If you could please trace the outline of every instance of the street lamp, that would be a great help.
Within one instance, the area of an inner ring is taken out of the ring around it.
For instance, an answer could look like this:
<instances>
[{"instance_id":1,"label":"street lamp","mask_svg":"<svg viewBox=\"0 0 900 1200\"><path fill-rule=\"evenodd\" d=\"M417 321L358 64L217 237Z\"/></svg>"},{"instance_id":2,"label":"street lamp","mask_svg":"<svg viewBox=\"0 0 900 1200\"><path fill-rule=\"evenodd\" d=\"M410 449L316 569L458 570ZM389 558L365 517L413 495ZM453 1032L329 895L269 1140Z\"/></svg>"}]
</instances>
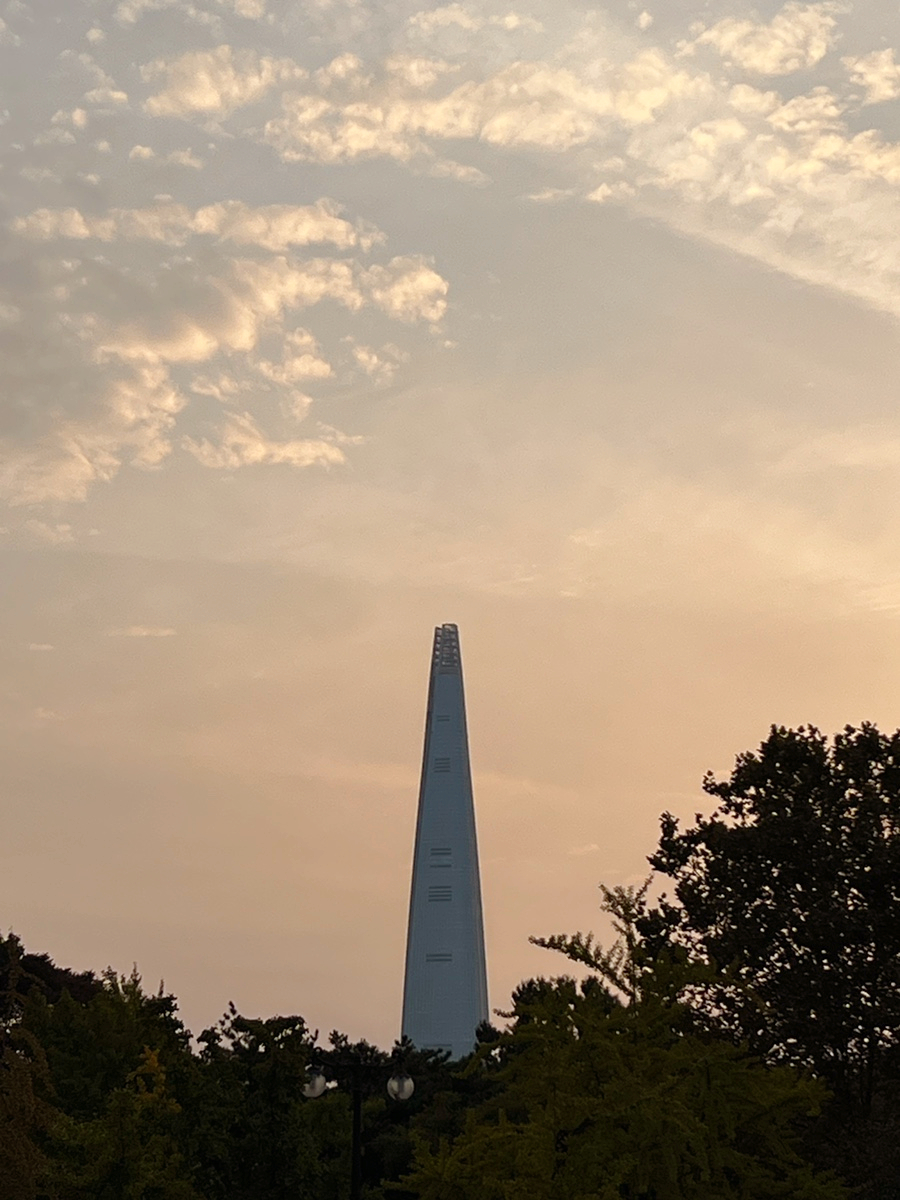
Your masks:
<instances>
[{"instance_id":1,"label":"street lamp","mask_svg":"<svg viewBox=\"0 0 900 1200\"><path fill-rule=\"evenodd\" d=\"M388 1094L392 1099L399 1101L405 1101L411 1098L414 1091L414 1081L407 1074L393 1075L388 1081L386 1086Z\"/></svg>"},{"instance_id":2,"label":"street lamp","mask_svg":"<svg viewBox=\"0 0 900 1200\"><path fill-rule=\"evenodd\" d=\"M318 1098L322 1094L326 1087L327 1081L325 1076L318 1068L314 1068L306 1073L306 1081L302 1089L302 1094L305 1098L310 1099Z\"/></svg>"},{"instance_id":3,"label":"street lamp","mask_svg":"<svg viewBox=\"0 0 900 1200\"><path fill-rule=\"evenodd\" d=\"M332 1078L349 1083L352 1107L351 1173L349 1200L360 1200L362 1183L362 1099L364 1086L373 1084L377 1076L383 1077L384 1067L382 1063L366 1061L350 1047L343 1047L338 1051L331 1051L327 1067ZM389 1097L394 1101L403 1102L411 1098L414 1091L414 1080L402 1070L387 1079L386 1088ZM316 1099L326 1091L327 1077L322 1066L315 1062L307 1071L302 1093L306 1099Z\"/></svg>"}]
</instances>

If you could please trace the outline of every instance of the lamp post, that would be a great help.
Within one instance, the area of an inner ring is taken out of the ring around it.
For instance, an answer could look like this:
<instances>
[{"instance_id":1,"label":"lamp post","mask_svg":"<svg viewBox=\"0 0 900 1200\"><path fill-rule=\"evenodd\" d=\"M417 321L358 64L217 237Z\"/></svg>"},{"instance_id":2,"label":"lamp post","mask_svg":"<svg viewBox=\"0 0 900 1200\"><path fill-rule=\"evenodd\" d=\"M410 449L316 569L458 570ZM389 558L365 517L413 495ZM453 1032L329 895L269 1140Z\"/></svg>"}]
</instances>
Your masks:
<instances>
[{"instance_id":1,"label":"lamp post","mask_svg":"<svg viewBox=\"0 0 900 1200\"><path fill-rule=\"evenodd\" d=\"M362 1100L364 1091L383 1079L386 1064L369 1060L355 1047L341 1046L327 1054L327 1061L315 1060L308 1070L302 1093L308 1100L320 1097L325 1091L329 1076L336 1081L348 1084L351 1096L352 1122L350 1200L360 1200L362 1184ZM391 1099L400 1102L408 1100L414 1092L414 1081L396 1062L395 1070L386 1082L386 1090Z\"/></svg>"}]
</instances>

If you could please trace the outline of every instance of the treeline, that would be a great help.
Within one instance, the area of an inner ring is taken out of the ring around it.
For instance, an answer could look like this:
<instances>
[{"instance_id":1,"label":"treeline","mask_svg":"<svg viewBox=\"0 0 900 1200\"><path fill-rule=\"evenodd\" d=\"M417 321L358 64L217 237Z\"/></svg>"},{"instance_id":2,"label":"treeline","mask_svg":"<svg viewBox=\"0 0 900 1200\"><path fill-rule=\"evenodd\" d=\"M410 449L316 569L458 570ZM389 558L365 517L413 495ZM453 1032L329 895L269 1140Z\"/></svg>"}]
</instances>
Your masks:
<instances>
[{"instance_id":1,"label":"treeline","mask_svg":"<svg viewBox=\"0 0 900 1200\"><path fill-rule=\"evenodd\" d=\"M485 1024L472 1057L458 1064L402 1043L389 1054L335 1034L320 1047L301 1017L245 1018L232 1009L192 1047L173 996L146 992L138 976L76 974L24 949L14 934L0 941L0 1200L345 1200L350 1180L352 1086L364 1088L362 1191L367 1200L829 1200L900 1198L900 737L864 724L829 741L814 729L773 729L758 751L740 756L728 781L703 781L716 809L686 829L664 814L652 888L601 890L619 939L606 950L582 933L536 939L589 970L583 983L565 975L522 983L513 997L505 1032ZM399 1069L415 1078L415 1093L405 1103L389 1099L383 1085ZM317 1099L303 1096L304 1085L319 1071L334 1081Z\"/></svg>"}]
</instances>

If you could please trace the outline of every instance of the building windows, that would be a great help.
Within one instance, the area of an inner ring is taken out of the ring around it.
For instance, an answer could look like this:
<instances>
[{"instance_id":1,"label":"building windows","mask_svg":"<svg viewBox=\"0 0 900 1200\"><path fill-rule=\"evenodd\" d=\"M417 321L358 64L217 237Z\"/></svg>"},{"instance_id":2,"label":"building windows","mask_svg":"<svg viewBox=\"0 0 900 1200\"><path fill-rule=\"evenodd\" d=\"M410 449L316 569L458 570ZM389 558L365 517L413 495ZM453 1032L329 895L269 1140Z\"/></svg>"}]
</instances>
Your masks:
<instances>
[{"instance_id":1,"label":"building windows","mask_svg":"<svg viewBox=\"0 0 900 1200\"><path fill-rule=\"evenodd\" d=\"M428 902L450 902L452 899L452 887L449 885L432 885L428 887Z\"/></svg>"},{"instance_id":2,"label":"building windows","mask_svg":"<svg viewBox=\"0 0 900 1200\"><path fill-rule=\"evenodd\" d=\"M450 773L451 760L449 756L447 757L435 757L434 762L434 769L435 773Z\"/></svg>"},{"instance_id":3,"label":"building windows","mask_svg":"<svg viewBox=\"0 0 900 1200\"><path fill-rule=\"evenodd\" d=\"M453 957L452 953L441 952L439 953L427 953L424 960L428 963L447 963L452 962Z\"/></svg>"}]
</instances>

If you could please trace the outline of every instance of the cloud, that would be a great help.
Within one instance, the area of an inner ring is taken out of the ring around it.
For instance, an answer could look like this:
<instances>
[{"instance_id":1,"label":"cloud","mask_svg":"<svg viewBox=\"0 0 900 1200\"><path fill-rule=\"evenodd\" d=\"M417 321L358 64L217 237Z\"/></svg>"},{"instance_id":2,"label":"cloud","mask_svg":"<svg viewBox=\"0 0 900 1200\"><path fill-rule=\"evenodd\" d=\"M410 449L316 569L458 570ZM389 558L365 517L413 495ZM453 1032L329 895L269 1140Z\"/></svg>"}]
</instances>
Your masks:
<instances>
[{"instance_id":1,"label":"cloud","mask_svg":"<svg viewBox=\"0 0 900 1200\"><path fill-rule=\"evenodd\" d=\"M189 149L175 150L168 154L165 161L173 164L187 167L194 170L201 170L205 164L203 159L196 155Z\"/></svg>"},{"instance_id":2,"label":"cloud","mask_svg":"<svg viewBox=\"0 0 900 1200\"><path fill-rule=\"evenodd\" d=\"M308 329L297 329L289 314L329 301L351 315L368 308L402 324L436 323L446 310L447 283L422 256L397 256L379 264L353 258L270 254L270 248L301 250L310 242L365 256L384 240L369 223L348 221L334 204L252 206L236 201L191 208L164 199L144 208L83 212L78 209L37 209L12 222L19 249L38 246L27 288L10 286L9 303L0 294L0 309L10 319L0 322L0 368L7 376L7 429L0 416L0 497L17 506L84 501L95 485L113 480L124 465L157 469L180 445L205 464L289 463L295 466L344 460L333 439L280 442L255 433L245 422L227 428L223 437L172 437L193 395L212 395L229 404L241 393L244 407L274 391L276 404L294 424L309 408L308 384L329 381L334 370ZM203 364L208 370L185 378L183 369ZM76 253L81 243L99 254ZM167 257L171 248L188 251Z\"/></svg>"},{"instance_id":3,"label":"cloud","mask_svg":"<svg viewBox=\"0 0 900 1200\"><path fill-rule=\"evenodd\" d=\"M175 202L160 202L144 209L112 209L103 214L86 215L74 208L37 210L12 222L14 231L24 237L42 241L61 239L85 240L92 239L107 243L119 240L149 240L180 247L196 235L213 237L220 241L278 251L313 244L331 244L343 250L358 246L367 251L384 238L376 229L363 223L354 224L340 216L341 206L325 198L312 205L301 206L285 205L252 206L239 201L225 201L192 210ZM144 147L134 147L129 156L144 158L152 156Z\"/></svg>"},{"instance_id":4,"label":"cloud","mask_svg":"<svg viewBox=\"0 0 900 1200\"><path fill-rule=\"evenodd\" d=\"M353 345L352 354L356 363L364 372L368 376L377 383L382 384L390 382L396 374L399 364L409 358L398 347L391 345L383 346L380 352L367 345Z\"/></svg>"},{"instance_id":5,"label":"cloud","mask_svg":"<svg viewBox=\"0 0 900 1200\"><path fill-rule=\"evenodd\" d=\"M185 401L163 366L138 365L101 374L60 345L47 355L41 383L54 393L55 405L43 406L44 396L27 374L17 383L27 391L32 411L30 436L0 436L0 495L13 505L38 505L50 502L84 501L92 485L113 479L124 460L141 467L155 467L171 452L168 435ZM59 542L73 539L69 525L51 526L36 519L25 524L33 534L47 541Z\"/></svg>"},{"instance_id":6,"label":"cloud","mask_svg":"<svg viewBox=\"0 0 900 1200\"><path fill-rule=\"evenodd\" d=\"M431 33L437 28L444 28L453 25L468 31L473 31L482 27L484 21L459 4L451 4L434 9L420 11L409 18L409 24L427 34Z\"/></svg>"},{"instance_id":7,"label":"cloud","mask_svg":"<svg viewBox=\"0 0 900 1200\"><path fill-rule=\"evenodd\" d=\"M860 57L846 57L841 60L852 80L865 88L865 104L874 104L896 99L900 94L900 65L895 60L895 52L892 47Z\"/></svg>"},{"instance_id":8,"label":"cloud","mask_svg":"<svg viewBox=\"0 0 900 1200\"><path fill-rule=\"evenodd\" d=\"M11 31L4 20L0 17L0 46L7 46L16 47L21 45L21 38Z\"/></svg>"},{"instance_id":9,"label":"cloud","mask_svg":"<svg viewBox=\"0 0 900 1200\"><path fill-rule=\"evenodd\" d=\"M36 652L48 652L54 650L54 645L47 643L30 643L28 646L29 651Z\"/></svg>"},{"instance_id":10,"label":"cloud","mask_svg":"<svg viewBox=\"0 0 900 1200\"><path fill-rule=\"evenodd\" d=\"M128 105L128 93L107 85L91 89L85 93L83 98L87 103L99 106L116 107Z\"/></svg>"},{"instance_id":11,"label":"cloud","mask_svg":"<svg viewBox=\"0 0 900 1200\"><path fill-rule=\"evenodd\" d=\"M842 9L835 3L804 4L791 0L766 24L757 24L748 19L729 17L702 31L692 43L682 43L683 52L690 52L695 46L711 46L727 61L751 73L774 76L787 74L812 67L824 57L836 42L836 15Z\"/></svg>"},{"instance_id":12,"label":"cloud","mask_svg":"<svg viewBox=\"0 0 900 1200\"><path fill-rule=\"evenodd\" d=\"M221 45L212 50L191 51L174 59L158 59L142 68L142 77L148 82L163 76L165 82L162 90L147 99L143 107L152 116L186 117L197 113L218 116L225 116L240 108L258 101L279 84L305 77L306 72L290 59L261 55L250 49L234 49L229 45Z\"/></svg>"},{"instance_id":13,"label":"cloud","mask_svg":"<svg viewBox=\"0 0 900 1200\"><path fill-rule=\"evenodd\" d=\"M38 707L33 710L32 717L39 722L49 722L63 720L63 716L54 710L44 707Z\"/></svg>"},{"instance_id":14,"label":"cloud","mask_svg":"<svg viewBox=\"0 0 900 1200\"><path fill-rule=\"evenodd\" d=\"M368 98L343 98L287 91L282 100L282 116L266 122L264 137L288 161L348 162L371 157L389 157L405 163L432 155L431 140L473 140L499 147L527 147L560 152L588 143L614 121L629 125L651 122L661 109L707 84L670 65L657 50L645 50L611 72L599 87L566 68L531 62L512 63L482 82L466 81L440 96L422 95L420 87L407 86L402 78L395 75L369 88Z\"/></svg>"},{"instance_id":15,"label":"cloud","mask_svg":"<svg viewBox=\"0 0 900 1200\"><path fill-rule=\"evenodd\" d=\"M503 14L485 15L457 2L434 9L419 11L411 16L408 21L410 27L427 36L431 35L437 30L454 27L466 32L476 32L488 26L511 32L522 29L537 33L543 32L543 24L530 16L517 13L510 10Z\"/></svg>"},{"instance_id":16,"label":"cloud","mask_svg":"<svg viewBox=\"0 0 900 1200\"><path fill-rule=\"evenodd\" d=\"M413 89L422 90L430 88L442 77L449 73L454 73L460 71L460 65L437 59L403 55L395 55L385 61L385 69L389 74L397 77L406 85Z\"/></svg>"},{"instance_id":17,"label":"cloud","mask_svg":"<svg viewBox=\"0 0 900 1200\"><path fill-rule=\"evenodd\" d=\"M169 627L146 626L142 625L134 625L121 628L114 628L107 631L107 636L131 638L167 638L175 636L177 631L173 628Z\"/></svg>"},{"instance_id":18,"label":"cloud","mask_svg":"<svg viewBox=\"0 0 900 1200\"><path fill-rule=\"evenodd\" d=\"M126 25L133 24L140 20L146 13L173 10L187 18L200 24L210 25L214 23L217 10L250 20L261 20L267 16L267 7L266 0L212 0L213 9L205 9L188 0L120 0L115 11L116 19Z\"/></svg>"},{"instance_id":19,"label":"cloud","mask_svg":"<svg viewBox=\"0 0 900 1200\"><path fill-rule=\"evenodd\" d=\"M281 441L271 440L261 433L253 417L248 413L231 415L222 425L216 442L205 439L184 438L184 446L203 466L215 469L235 469L248 466L266 464L288 465L294 467L327 466L340 465L345 462L345 456L339 446L326 439L305 439Z\"/></svg>"},{"instance_id":20,"label":"cloud","mask_svg":"<svg viewBox=\"0 0 900 1200\"><path fill-rule=\"evenodd\" d=\"M306 329L298 328L286 334L284 341L284 355L280 363L262 360L257 363L257 368L264 377L276 383L291 384L314 378L328 378L334 373L330 363L321 357L319 345L313 335Z\"/></svg>"},{"instance_id":21,"label":"cloud","mask_svg":"<svg viewBox=\"0 0 900 1200\"><path fill-rule=\"evenodd\" d=\"M577 190L572 188L566 188L546 187L536 192L527 194L524 198L534 203L543 204L552 204L561 202L570 199L577 194Z\"/></svg>"},{"instance_id":22,"label":"cloud","mask_svg":"<svg viewBox=\"0 0 900 1200\"><path fill-rule=\"evenodd\" d=\"M395 257L386 265L373 265L363 272L363 286L374 302L391 317L409 323L423 320L434 323L439 322L445 314L448 283L438 274L427 260L420 256Z\"/></svg>"},{"instance_id":23,"label":"cloud","mask_svg":"<svg viewBox=\"0 0 900 1200\"><path fill-rule=\"evenodd\" d=\"M29 519L24 524L24 528L35 537L42 541L52 544L62 544L74 541L74 534L70 524L60 523L52 524L36 519Z\"/></svg>"}]
</instances>

